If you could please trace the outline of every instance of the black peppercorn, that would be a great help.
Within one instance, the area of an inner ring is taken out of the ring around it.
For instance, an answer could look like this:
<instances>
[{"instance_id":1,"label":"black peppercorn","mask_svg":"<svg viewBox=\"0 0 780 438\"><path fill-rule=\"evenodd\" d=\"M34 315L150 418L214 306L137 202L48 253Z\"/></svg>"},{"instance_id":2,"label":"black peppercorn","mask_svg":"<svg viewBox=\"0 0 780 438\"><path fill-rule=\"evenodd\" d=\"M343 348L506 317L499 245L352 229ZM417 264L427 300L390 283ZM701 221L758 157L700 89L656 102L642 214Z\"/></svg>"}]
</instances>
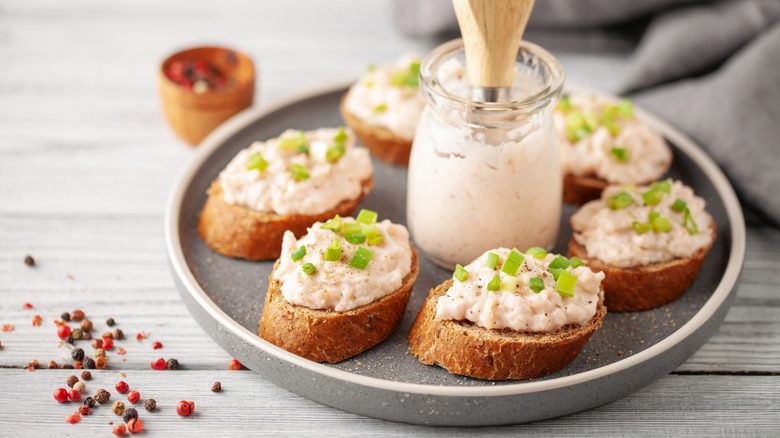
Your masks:
<instances>
[{"instance_id":1,"label":"black peppercorn","mask_svg":"<svg viewBox=\"0 0 780 438\"><path fill-rule=\"evenodd\" d=\"M144 405L145 409L149 412L155 411L156 409L156 401L150 398L145 400Z\"/></svg>"},{"instance_id":2,"label":"black peppercorn","mask_svg":"<svg viewBox=\"0 0 780 438\"><path fill-rule=\"evenodd\" d=\"M94 397L94 399L98 402L102 404L106 403L110 398L110 393L104 389L99 389L95 392Z\"/></svg>"},{"instance_id":3,"label":"black peppercorn","mask_svg":"<svg viewBox=\"0 0 780 438\"><path fill-rule=\"evenodd\" d=\"M88 369L94 369L96 368L94 359L88 357L84 357L82 364L83 368Z\"/></svg>"},{"instance_id":4,"label":"black peppercorn","mask_svg":"<svg viewBox=\"0 0 780 438\"><path fill-rule=\"evenodd\" d=\"M67 343L72 344L74 343L74 338L70 335L63 340Z\"/></svg>"},{"instance_id":5,"label":"black peppercorn","mask_svg":"<svg viewBox=\"0 0 780 438\"><path fill-rule=\"evenodd\" d=\"M27 255L24 260L24 263L28 266L33 266L35 265L35 261L33 257L31 255Z\"/></svg>"},{"instance_id":6,"label":"black peppercorn","mask_svg":"<svg viewBox=\"0 0 780 438\"><path fill-rule=\"evenodd\" d=\"M110 327L115 325L115 322L113 318L109 318L106 320L106 324Z\"/></svg>"},{"instance_id":7,"label":"black peppercorn","mask_svg":"<svg viewBox=\"0 0 780 438\"><path fill-rule=\"evenodd\" d=\"M73 365L69 364L63 364L61 367L61 369L74 369Z\"/></svg>"},{"instance_id":8,"label":"black peppercorn","mask_svg":"<svg viewBox=\"0 0 780 438\"><path fill-rule=\"evenodd\" d=\"M75 348L71 353L71 357L76 361L80 361L84 359L84 350L81 348Z\"/></svg>"},{"instance_id":9,"label":"black peppercorn","mask_svg":"<svg viewBox=\"0 0 780 438\"><path fill-rule=\"evenodd\" d=\"M212 387L211 390L213 392L221 392L221 382L215 382Z\"/></svg>"},{"instance_id":10,"label":"black peppercorn","mask_svg":"<svg viewBox=\"0 0 780 438\"><path fill-rule=\"evenodd\" d=\"M169 370L175 370L179 369L179 363L177 359L172 358L168 360L166 364L166 368Z\"/></svg>"},{"instance_id":11,"label":"black peppercorn","mask_svg":"<svg viewBox=\"0 0 780 438\"><path fill-rule=\"evenodd\" d=\"M81 374L81 376L82 380L86 380L87 381L92 379L92 376L90 372L88 371L83 371Z\"/></svg>"},{"instance_id":12,"label":"black peppercorn","mask_svg":"<svg viewBox=\"0 0 780 438\"><path fill-rule=\"evenodd\" d=\"M84 340L91 340L92 338L92 337L91 333L87 332L85 334L84 332L82 336Z\"/></svg>"},{"instance_id":13,"label":"black peppercorn","mask_svg":"<svg viewBox=\"0 0 780 438\"><path fill-rule=\"evenodd\" d=\"M136 419L138 418L138 414L135 408L126 408L124 412L123 419L126 424L130 419Z\"/></svg>"},{"instance_id":14,"label":"black peppercorn","mask_svg":"<svg viewBox=\"0 0 780 438\"><path fill-rule=\"evenodd\" d=\"M65 312L61 314L61 319L64 321L70 321L70 313L66 312Z\"/></svg>"},{"instance_id":15,"label":"black peppercorn","mask_svg":"<svg viewBox=\"0 0 780 438\"><path fill-rule=\"evenodd\" d=\"M83 403L83 404L88 406L91 408L95 406L96 402L96 400L92 397L86 397L86 398Z\"/></svg>"},{"instance_id":16,"label":"black peppercorn","mask_svg":"<svg viewBox=\"0 0 780 438\"><path fill-rule=\"evenodd\" d=\"M122 340L124 337L123 331L120 329L116 329L113 333L113 338L117 340Z\"/></svg>"}]
</instances>

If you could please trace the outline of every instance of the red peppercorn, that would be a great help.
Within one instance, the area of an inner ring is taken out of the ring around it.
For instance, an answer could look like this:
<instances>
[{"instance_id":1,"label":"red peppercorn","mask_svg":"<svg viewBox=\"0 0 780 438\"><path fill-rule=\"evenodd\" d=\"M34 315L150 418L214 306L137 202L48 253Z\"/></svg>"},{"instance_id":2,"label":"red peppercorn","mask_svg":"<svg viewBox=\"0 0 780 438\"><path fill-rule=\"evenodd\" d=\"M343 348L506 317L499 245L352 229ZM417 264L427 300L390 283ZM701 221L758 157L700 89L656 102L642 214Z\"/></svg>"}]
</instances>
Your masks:
<instances>
[{"instance_id":1,"label":"red peppercorn","mask_svg":"<svg viewBox=\"0 0 780 438\"><path fill-rule=\"evenodd\" d=\"M78 412L80 415L85 416L90 414L90 411L91 409L89 405L83 405L79 407Z\"/></svg>"},{"instance_id":2,"label":"red peppercorn","mask_svg":"<svg viewBox=\"0 0 780 438\"><path fill-rule=\"evenodd\" d=\"M127 429L131 432L135 434L141 432L143 429L143 421L139 419L135 418L131 419L127 422Z\"/></svg>"},{"instance_id":3,"label":"red peppercorn","mask_svg":"<svg viewBox=\"0 0 780 438\"><path fill-rule=\"evenodd\" d=\"M243 367L241 363L237 360L236 359L232 359L229 363L229 369L232 370L241 370Z\"/></svg>"},{"instance_id":4,"label":"red peppercorn","mask_svg":"<svg viewBox=\"0 0 780 438\"><path fill-rule=\"evenodd\" d=\"M156 349L160 349L164 346L159 342L154 342L152 343L152 347L155 351Z\"/></svg>"},{"instance_id":5,"label":"red peppercorn","mask_svg":"<svg viewBox=\"0 0 780 438\"><path fill-rule=\"evenodd\" d=\"M105 350L111 350L113 347L113 340L112 338L104 337L102 341L102 348Z\"/></svg>"},{"instance_id":6,"label":"red peppercorn","mask_svg":"<svg viewBox=\"0 0 780 438\"><path fill-rule=\"evenodd\" d=\"M72 401L76 402L81 400L81 394L82 393L77 390L73 389L68 392L68 398Z\"/></svg>"},{"instance_id":7,"label":"red peppercorn","mask_svg":"<svg viewBox=\"0 0 780 438\"><path fill-rule=\"evenodd\" d=\"M130 391L127 397L128 401L133 404L134 404L140 399L140 395L138 391Z\"/></svg>"},{"instance_id":8,"label":"red peppercorn","mask_svg":"<svg viewBox=\"0 0 780 438\"><path fill-rule=\"evenodd\" d=\"M79 322L84 319L85 315L83 311L77 309L72 312L70 316L72 321Z\"/></svg>"},{"instance_id":9,"label":"red peppercorn","mask_svg":"<svg viewBox=\"0 0 780 438\"><path fill-rule=\"evenodd\" d=\"M121 394L125 394L129 390L129 386L126 382L122 381L120 381L115 385L115 389Z\"/></svg>"},{"instance_id":10,"label":"red peppercorn","mask_svg":"<svg viewBox=\"0 0 780 438\"><path fill-rule=\"evenodd\" d=\"M119 425L114 427L112 431L112 433L116 436L124 436L126 433L126 429L125 425L121 424Z\"/></svg>"},{"instance_id":11,"label":"red peppercorn","mask_svg":"<svg viewBox=\"0 0 780 438\"><path fill-rule=\"evenodd\" d=\"M53 392L54 399L61 403L67 402L68 398L68 392L66 389L62 388L58 388Z\"/></svg>"},{"instance_id":12,"label":"red peppercorn","mask_svg":"<svg viewBox=\"0 0 780 438\"><path fill-rule=\"evenodd\" d=\"M23 309L32 309L33 307L34 306L30 303L24 303L22 306Z\"/></svg>"},{"instance_id":13,"label":"red peppercorn","mask_svg":"<svg viewBox=\"0 0 780 438\"><path fill-rule=\"evenodd\" d=\"M42 318L40 315L36 315L33 317L32 324L34 326L41 326L42 322Z\"/></svg>"},{"instance_id":14,"label":"red peppercorn","mask_svg":"<svg viewBox=\"0 0 780 438\"><path fill-rule=\"evenodd\" d=\"M64 340L65 339L69 336L71 335L71 330L69 326L65 324L63 324L58 327L58 334L59 338Z\"/></svg>"},{"instance_id":15,"label":"red peppercorn","mask_svg":"<svg viewBox=\"0 0 780 438\"><path fill-rule=\"evenodd\" d=\"M142 331L137 334L136 338L139 342L140 341L147 337L146 336L145 332Z\"/></svg>"},{"instance_id":16,"label":"red peppercorn","mask_svg":"<svg viewBox=\"0 0 780 438\"><path fill-rule=\"evenodd\" d=\"M188 416L193 413L194 408L194 404L195 403L182 400L182 401L178 402L176 409L177 410L177 414L181 416Z\"/></svg>"},{"instance_id":17,"label":"red peppercorn","mask_svg":"<svg viewBox=\"0 0 780 438\"><path fill-rule=\"evenodd\" d=\"M161 358L157 360L152 362L151 363L151 368L155 370L164 370L166 367L166 363L165 359Z\"/></svg>"},{"instance_id":18,"label":"red peppercorn","mask_svg":"<svg viewBox=\"0 0 780 438\"><path fill-rule=\"evenodd\" d=\"M78 414L71 414L73 415L66 416L65 419L66 422L71 424L75 424L79 422L81 418Z\"/></svg>"}]
</instances>

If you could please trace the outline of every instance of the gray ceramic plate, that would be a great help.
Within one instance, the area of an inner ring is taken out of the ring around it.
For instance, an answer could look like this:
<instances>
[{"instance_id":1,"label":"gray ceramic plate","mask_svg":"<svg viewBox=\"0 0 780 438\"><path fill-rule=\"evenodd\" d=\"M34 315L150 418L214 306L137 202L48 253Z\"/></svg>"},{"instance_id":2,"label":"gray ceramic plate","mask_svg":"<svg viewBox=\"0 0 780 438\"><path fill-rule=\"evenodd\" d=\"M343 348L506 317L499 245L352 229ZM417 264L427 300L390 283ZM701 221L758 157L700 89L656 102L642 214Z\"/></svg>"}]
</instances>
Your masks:
<instances>
[{"instance_id":1,"label":"gray ceramic plate","mask_svg":"<svg viewBox=\"0 0 780 438\"><path fill-rule=\"evenodd\" d=\"M564 370L540 379L496 383L452 375L440 367L423 365L407 352L406 334L429 289L452 275L421 257L419 275L406 314L397 332L382 344L351 359L335 365L314 363L282 350L256 336L272 262L253 262L230 259L211 252L196 235L196 219L205 201L208 184L237 152L255 140L275 137L287 128L304 129L343 125L337 106L348 84L340 84L268 108L247 110L228 121L203 142L172 190L165 217L166 241L175 283L191 313L211 337L243 364L280 386L321 403L368 416L411 423L443 425L493 425L526 422L570 414L610 402L647 385L675 369L704 344L723 319L733 299L745 252L745 228L741 209L732 188L717 166L690 140L670 126L639 110L638 115L656 127L674 147L674 164L668 175L686 182L705 200L717 224L717 239L694 285L677 301L656 309L637 313L611 313L574 362ZM375 188L361 206L378 211L381 217L405 224L406 170L375 161ZM567 220L574 209L566 206L563 213L562 227L555 251L563 252L571 233Z\"/></svg>"}]
</instances>

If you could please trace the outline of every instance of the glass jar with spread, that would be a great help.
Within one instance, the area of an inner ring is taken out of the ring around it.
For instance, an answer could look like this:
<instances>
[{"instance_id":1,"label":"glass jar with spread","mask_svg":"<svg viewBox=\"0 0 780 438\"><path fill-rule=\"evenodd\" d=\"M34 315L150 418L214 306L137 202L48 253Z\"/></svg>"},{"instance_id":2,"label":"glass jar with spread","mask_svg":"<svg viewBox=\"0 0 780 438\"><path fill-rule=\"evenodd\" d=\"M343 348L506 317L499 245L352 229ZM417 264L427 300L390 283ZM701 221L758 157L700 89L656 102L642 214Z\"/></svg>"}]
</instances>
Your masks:
<instances>
[{"instance_id":1,"label":"glass jar with spread","mask_svg":"<svg viewBox=\"0 0 780 438\"><path fill-rule=\"evenodd\" d=\"M470 99L471 89L466 81L465 56L462 40L454 40L439 46L424 59L420 71L420 86L427 103L416 132L409 163L407 207L408 225L417 246L434 264L453 269L456 263L466 264L490 248L515 246L522 251L534 245L551 249L558 235L562 198L562 179L559 161L558 140L552 120L552 111L560 98L564 77L561 66L549 52L534 44L522 40L515 65L514 82L507 102L481 102Z\"/></svg>"}]
</instances>

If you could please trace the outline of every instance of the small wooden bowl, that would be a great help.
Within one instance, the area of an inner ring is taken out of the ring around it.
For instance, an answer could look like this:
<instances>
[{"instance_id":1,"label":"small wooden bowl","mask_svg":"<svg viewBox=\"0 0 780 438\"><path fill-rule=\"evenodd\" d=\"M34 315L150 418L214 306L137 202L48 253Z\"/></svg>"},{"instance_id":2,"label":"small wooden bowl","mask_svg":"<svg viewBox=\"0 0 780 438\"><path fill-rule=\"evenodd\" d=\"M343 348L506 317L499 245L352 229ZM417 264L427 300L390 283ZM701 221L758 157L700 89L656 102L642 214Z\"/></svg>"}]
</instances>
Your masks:
<instances>
[{"instance_id":1,"label":"small wooden bowl","mask_svg":"<svg viewBox=\"0 0 780 438\"><path fill-rule=\"evenodd\" d=\"M243 53L219 47L198 47L176 53L167 58L160 67L158 73L159 91L164 112L167 120L177 135L183 140L193 146L197 144L219 125L233 115L251 105L254 97L255 79L255 68L250 58ZM178 84L167 77L165 72L174 61L199 61L210 63L225 76L232 79L232 83L223 89L211 90L201 93L196 93Z\"/></svg>"}]
</instances>

